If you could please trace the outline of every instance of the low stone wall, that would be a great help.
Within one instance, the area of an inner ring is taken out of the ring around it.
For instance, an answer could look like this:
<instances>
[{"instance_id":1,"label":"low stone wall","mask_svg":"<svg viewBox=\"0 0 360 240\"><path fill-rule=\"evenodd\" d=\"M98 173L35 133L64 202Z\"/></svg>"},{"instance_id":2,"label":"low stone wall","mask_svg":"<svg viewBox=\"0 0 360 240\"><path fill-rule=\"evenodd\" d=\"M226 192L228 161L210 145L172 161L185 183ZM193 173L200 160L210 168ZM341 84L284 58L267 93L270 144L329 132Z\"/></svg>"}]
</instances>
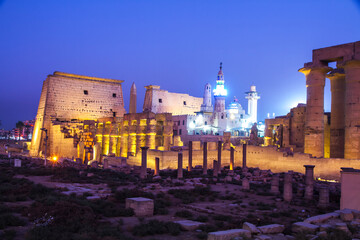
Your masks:
<instances>
[{"instance_id":1,"label":"low stone wall","mask_svg":"<svg viewBox=\"0 0 360 240\"><path fill-rule=\"evenodd\" d=\"M340 173L341 167L350 167L360 169L360 160L356 160L333 158L312 158L307 154L296 153L291 156L287 156L286 153L278 151L273 147L247 146L247 167L257 167L264 170L269 169L274 173L285 172L292 170L298 172L305 173L304 165L315 165L314 172L314 177L320 177L329 180L340 180ZM177 160L178 152L166 151L149 150L147 167L154 169L155 167L155 157L160 157L160 169L165 169L169 168L173 169L177 169ZM203 165L203 150L193 150L193 167L197 165ZM235 149L235 167L242 166L242 146L237 146ZM230 150L222 150L222 167L230 165ZM213 160L217 160L217 150L208 150L208 168L212 168ZM141 157L139 153L137 157L130 157L127 163L131 165L141 165ZM185 168L188 164L188 150L183 150L183 167Z\"/></svg>"}]
</instances>

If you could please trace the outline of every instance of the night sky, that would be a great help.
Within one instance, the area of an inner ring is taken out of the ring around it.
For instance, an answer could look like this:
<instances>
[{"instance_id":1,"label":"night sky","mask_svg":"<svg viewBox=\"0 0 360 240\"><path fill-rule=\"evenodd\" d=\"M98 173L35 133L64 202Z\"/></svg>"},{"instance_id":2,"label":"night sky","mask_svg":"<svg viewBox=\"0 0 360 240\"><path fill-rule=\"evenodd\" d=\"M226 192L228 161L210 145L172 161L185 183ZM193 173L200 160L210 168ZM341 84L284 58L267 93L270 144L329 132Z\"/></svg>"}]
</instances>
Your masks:
<instances>
[{"instance_id":1,"label":"night sky","mask_svg":"<svg viewBox=\"0 0 360 240\"><path fill-rule=\"evenodd\" d=\"M244 97L251 84L255 84L261 96L258 105L259 120L263 120L268 113L279 115L285 114L298 102L306 102L305 76L297 71L306 62L310 62L313 49L331 46L360 40L360 1L349 0L267 1L227 1L195 0L183 1L167 0L163 1L149 0L139 1L45 0L0 0L0 112L1 128L12 129L19 120L35 119L43 81L47 76L55 71L60 71L91 76L125 80L123 86L125 107L128 111L130 85L135 82L138 92L138 111L141 111L145 92L144 86L152 84L172 92L186 93L202 98L205 84L209 82L214 87L219 66L219 62L223 62L225 82L229 94L227 105L235 95L246 110L247 103ZM330 111L330 95L329 80L326 81L325 111Z\"/></svg>"}]
</instances>

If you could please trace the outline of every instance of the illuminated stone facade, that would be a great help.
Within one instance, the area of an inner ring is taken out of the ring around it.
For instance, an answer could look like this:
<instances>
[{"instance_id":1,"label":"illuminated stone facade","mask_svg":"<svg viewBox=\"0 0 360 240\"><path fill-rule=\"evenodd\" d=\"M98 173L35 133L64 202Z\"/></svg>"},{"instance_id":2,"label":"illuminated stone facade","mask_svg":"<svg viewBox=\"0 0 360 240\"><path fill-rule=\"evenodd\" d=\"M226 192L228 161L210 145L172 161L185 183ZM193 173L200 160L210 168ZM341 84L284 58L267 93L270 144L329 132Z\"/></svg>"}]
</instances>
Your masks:
<instances>
[{"instance_id":1,"label":"illuminated stone facade","mask_svg":"<svg viewBox=\"0 0 360 240\"><path fill-rule=\"evenodd\" d=\"M194 114L194 112L200 111L203 102L203 98L194 97L187 94L169 92L165 90L161 90L159 86L153 85L145 86L146 90L143 108L143 112L164 113L170 113L173 115L179 115Z\"/></svg>"},{"instance_id":2,"label":"illuminated stone facade","mask_svg":"<svg viewBox=\"0 0 360 240\"><path fill-rule=\"evenodd\" d=\"M33 135L30 153L33 156L39 156L44 152L45 146L44 142L45 136L44 131L39 130L42 128L46 129L49 140L48 143L48 150L52 147L51 143L56 140L61 129L60 122L64 121L68 122L72 122L88 120L94 120L105 117L121 117L125 113L121 83L124 81L110 79L90 77L86 76L57 72L47 77L43 84ZM48 151L48 155L52 152Z\"/></svg>"},{"instance_id":3,"label":"illuminated stone facade","mask_svg":"<svg viewBox=\"0 0 360 240\"><path fill-rule=\"evenodd\" d=\"M307 90L307 104L305 128L305 139L304 152L312 154L315 157L323 157L325 149L325 137L323 116L324 114L324 94L325 78L329 78L331 82L331 100L330 153L330 157L337 157L349 159L360 159L360 41L352 43L345 44L313 50L313 57L312 62L306 63L299 71L305 74ZM336 69L328 67L328 62L336 62Z\"/></svg>"}]
</instances>

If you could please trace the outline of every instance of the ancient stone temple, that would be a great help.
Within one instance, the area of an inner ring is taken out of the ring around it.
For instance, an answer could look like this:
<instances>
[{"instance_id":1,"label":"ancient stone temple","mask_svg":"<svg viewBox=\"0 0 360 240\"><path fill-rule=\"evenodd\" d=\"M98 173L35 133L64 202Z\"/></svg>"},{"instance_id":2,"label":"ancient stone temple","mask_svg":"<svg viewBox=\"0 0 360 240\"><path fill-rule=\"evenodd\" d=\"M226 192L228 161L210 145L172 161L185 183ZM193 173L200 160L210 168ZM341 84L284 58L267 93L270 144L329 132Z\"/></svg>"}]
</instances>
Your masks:
<instances>
[{"instance_id":1,"label":"ancient stone temple","mask_svg":"<svg viewBox=\"0 0 360 240\"><path fill-rule=\"evenodd\" d=\"M74 143L72 138L64 138L64 135L75 135L75 131L76 125L82 125L84 120L95 120L100 118L109 117L115 118L124 116L125 111L121 83L124 81L86 76L58 72L54 72L53 75L49 75L44 82L41 94L33 135L30 154L33 156L38 156L44 153L45 145L45 130L47 133L48 139L47 143L48 151L48 155L55 151L62 152L67 155L73 155L73 149ZM69 127L64 133L64 124Z\"/></svg>"},{"instance_id":2,"label":"ancient stone temple","mask_svg":"<svg viewBox=\"0 0 360 240\"><path fill-rule=\"evenodd\" d=\"M306 78L307 96L305 130L304 152L312 154L315 157L324 157L324 151L324 94L325 78L329 78L331 83L331 113L330 136L330 157L344 158L349 159L360 159L360 41L351 43L313 50L313 57L312 62L307 63L298 71L303 72ZM331 68L327 65L331 62L336 62L336 69Z\"/></svg>"}]
</instances>

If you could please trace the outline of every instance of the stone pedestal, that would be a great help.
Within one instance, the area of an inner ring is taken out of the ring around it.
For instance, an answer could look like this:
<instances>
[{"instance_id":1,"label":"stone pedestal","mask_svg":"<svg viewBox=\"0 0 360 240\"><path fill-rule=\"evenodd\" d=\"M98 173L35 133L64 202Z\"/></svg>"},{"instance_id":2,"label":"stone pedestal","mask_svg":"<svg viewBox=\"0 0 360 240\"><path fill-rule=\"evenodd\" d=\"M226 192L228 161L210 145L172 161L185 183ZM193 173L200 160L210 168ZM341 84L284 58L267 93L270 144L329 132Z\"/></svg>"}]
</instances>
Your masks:
<instances>
[{"instance_id":1,"label":"stone pedestal","mask_svg":"<svg viewBox=\"0 0 360 240\"><path fill-rule=\"evenodd\" d=\"M319 200L318 207L323 208L325 208L329 206L329 188L326 186L322 186L319 191Z\"/></svg>"},{"instance_id":2,"label":"stone pedestal","mask_svg":"<svg viewBox=\"0 0 360 240\"><path fill-rule=\"evenodd\" d=\"M126 198L126 208L131 208L134 210L135 216L140 217L148 217L153 216L154 210L154 201L151 199L139 197L135 198Z\"/></svg>"},{"instance_id":3,"label":"stone pedestal","mask_svg":"<svg viewBox=\"0 0 360 240\"><path fill-rule=\"evenodd\" d=\"M285 174L284 181L284 188L283 195L284 201L289 202L291 202L293 196L292 191L292 173L289 172Z\"/></svg>"},{"instance_id":4,"label":"stone pedestal","mask_svg":"<svg viewBox=\"0 0 360 240\"><path fill-rule=\"evenodd\" d=\"M307 153L312 154L313 157L323 157L324 155L324 100L324 93L325 79L326 73L332 69L326 66L314 66L309 67L304 67L298 71L304 73L305 77L306 77L307 95L306 111L305 134L304 152Z\"/></svg>"},{"instance_id":5,"label":"stone pedestal","mask_svg":"<svg viewBox=\"0 0 360 240\"><path fill-rule=\"evenodd\" d=\"M234 169L234 147L231 147L230 150L230 171L233 171Z\"/></svg>"},{"instance_id":6,"label":"stone pedestal","mask_svg":"<svg viewBox=\"0 0 360 240\"><path fill-rule=\"evenodd\" d=\"M146 178L147 172L146 173L147 169L147 151L149 147L141 147L142 153L141 165L140 178L142 179Z\"/></svg>"},{"instance_id":7,"label":"stone pedestal","mask_svg":"<svg viewBox=\"0 0 360 240\"><path fill-rule=\"evenodd\" d=\"M304 165L305 169L306 169L305 172L305 199L310 200L314 199L313 198L314 182L314 165Z\"/></svg>"},{"instance_id":8,"label":"stone pedestal","mask_svg":"<svg viewBox=\"0 0 360 240\"><path fill-rule=\"evenodd\" d=\"M109 168L109 164L108 161L109 163L108 159L104 159L103 162L103 168L105 169Z\"/></svg>"},{"instance_id":9,"label":"stone pedestal","mask_svg":"<svg viewBox=\"0 0 360 240\"><path fill-rule=\"evenodd\" d=\"M183 154L184 153L180 152L178 154L178 167L177 174L177 178L183 178Z\"/></svg>"},{"instance_id":10,"label":"stone pedestal","mask_svg":"<svg viewBox=\"0 0 360 240\"><path fill-rule=\"evenodd\" d=\"M331 111L330 134L330 158L344 158L345 131L345 76L344 69L339 68L330 72L327 76L330 80L331 84Z\"/></svg>"},{"instance_id":11,"label":"stone pedestal","mask_svg":"<svg viewBox=\"0 0 360 240\"><path fill-rule=\"evenodd\" d=\"M246 177L242 179L242 190L250 190L250 185L249 181Z\"/></svg>"},{"instance_id":12,"label":"stone pedestal","mask_svg":"<svg viewBox=\"0 0 360 240\"><path fill-rule=\"evenodd\" d=\"M270 192L274 194L279 194L279 176L277 175L273 175L272 177L271 184L271 188Z\"/></svg>"},{"instance_id":13,"label":"stone pedestal","mask_svg":"<svg viewBox=\"0 0 360 240\"><path fill-rule=\"evenodd\" d=\"M222 141L218 141L218 173L221 173L222 165L221 157L222 149Z\"/></svg>"},{"instance_id":14,"label":"stone pedestal","mask_svg":"<svg viewBox=\"0 0 360 240\"><path fill-rule=\"evenodd\" d=\"M158 176L160 171L159 170L159 166L160 162L159 161L161 160L157 157L155 157L155 170L154 175L157 176Z\"/></svg>"},{"instance_id":15,"label":"stone pedestal","mask_svg":"<svg viewBox=\"0 0 360 240\"><path fill-rule=\"evenodd\" d=\"M213 176L216 177L218 176L218 162L215 160L213 160Z\"/></svg>"},{"instance_id":16,"label":"stone pedestal","mask_svg":"<svg viewBox=\"0 0 360 240\"><path fill-rule=\"evenodd\" d=\"M14 166L17 167L21 167L21 160L19 159L15 159L14 162Z\"/></svg>"},{"instance_id":17,"label":"stone pedestal","mask_svg":"<svg viewBox=\"0 0 360 240\"><path fill-rule=\"evenodd\" d=\"M189 141L189 147L188 162L188 170L189 172L192 171L192 152L193 154L192 149L192 141Z\"/></svg>"},{"instance_id":18,"label":"stone pedestal","mask_svg":"<svg viewBox=\"0 0 360 240\"><path fill-rule=\"evenodd\" d=\"M204 142L203 145L203 174L206 175L207 173L207 142Z\"/></svg>"},{"instance_id":19,"label":"stone pedestal","mask_svg":"<svg viewBox=\"0 0 360 240\"><path fill-rule=\"evenodd\" d=\"M346 159L360 159L360 102L360 60L355 60L353 61L348 61L344 66L346 77L345 102L345 151L344 155Z\"/></svg>"}]
</instances>

